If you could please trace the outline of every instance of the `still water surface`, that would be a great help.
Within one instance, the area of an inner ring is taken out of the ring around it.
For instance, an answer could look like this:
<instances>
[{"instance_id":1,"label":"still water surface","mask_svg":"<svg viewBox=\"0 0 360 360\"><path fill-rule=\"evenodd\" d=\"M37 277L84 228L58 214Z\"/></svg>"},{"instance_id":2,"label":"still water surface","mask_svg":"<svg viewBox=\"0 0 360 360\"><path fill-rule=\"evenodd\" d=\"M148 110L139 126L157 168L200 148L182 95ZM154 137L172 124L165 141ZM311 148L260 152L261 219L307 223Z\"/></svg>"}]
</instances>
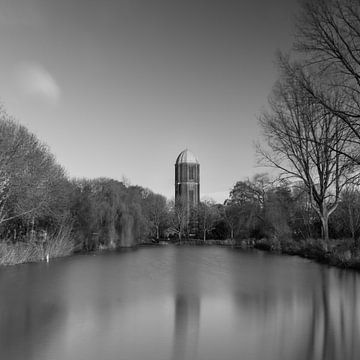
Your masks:
<instances>
[{"instance_id":1,"label":"still water surface","mask_svg":"<svg viewBox=\"0 0 360 360\"><path fill-rule=\"evenodd\" d=\"M300 258L273 255L260 252L247 252L228 248L210 247L176 247L168 246L92 256L77 256L46 263L22 265L0 269L0 358L8 360L105 360L110 359L133 360L237 360L360 359L360 275L354 272L325 267Z\"/></svg>"}]
</instances>

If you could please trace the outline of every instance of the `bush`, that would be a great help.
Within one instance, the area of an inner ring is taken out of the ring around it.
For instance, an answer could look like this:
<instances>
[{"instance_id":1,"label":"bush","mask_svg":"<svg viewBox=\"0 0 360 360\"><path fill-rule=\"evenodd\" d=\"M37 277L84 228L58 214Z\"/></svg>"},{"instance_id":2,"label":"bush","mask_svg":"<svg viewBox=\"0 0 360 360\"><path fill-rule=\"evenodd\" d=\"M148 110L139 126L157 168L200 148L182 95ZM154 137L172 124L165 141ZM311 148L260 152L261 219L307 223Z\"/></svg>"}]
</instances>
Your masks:
<instances>
[{"instance_id":1,"label":"bush","mask_svg":"<svg viewBox=\"0 0 360 360\"><path fill-rule=\"evenodd\" d=\"M30 242L16 242L18 243L4 242L0 243L0 265L13 265L22 263L42 261L46 259L46 257L53 258L67 256L73 253L74 249L74 244L71 235L71 228L61 228L56 234L50 235L44 243L41 238Z\"/></svg>"},{"instance_id":2,"label":"bush","mask_svg":"<svg viewBox=\"0 0 360 360\"><path fill-rule=\"evenodd\" d=\"M43 247L45 257L49 254L49 258L53 258L71 255L74 251L74 242L72 238L71 229L70 227L61 227L59 231L55 234L49 237L48 241L46 241Z\"/></svg>"}]
</instances>

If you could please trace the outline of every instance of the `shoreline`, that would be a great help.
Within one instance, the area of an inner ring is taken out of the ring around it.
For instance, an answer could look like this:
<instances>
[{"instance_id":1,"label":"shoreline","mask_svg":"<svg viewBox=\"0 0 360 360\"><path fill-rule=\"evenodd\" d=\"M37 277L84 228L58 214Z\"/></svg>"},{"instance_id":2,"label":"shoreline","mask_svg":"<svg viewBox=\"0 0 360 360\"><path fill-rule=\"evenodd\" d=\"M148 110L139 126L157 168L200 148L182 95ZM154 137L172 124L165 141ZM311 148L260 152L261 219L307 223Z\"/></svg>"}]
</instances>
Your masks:
<instances>
[{"instance_id":1,"label":"shoreline","mask_svg":"<svg viewBox=\"0 0 360 360\"><path fill-rule=\"evenodd\" d=\"M298 241L291 241L281 242L277 240L263 239L258 240L254 239L236 240L237 239L215 240L207 240L195 239L193 240L184 240L175 242L161 243L144 243L139 246L165 246L170 245L181 246L185 245L192 246L221 246L242 249L254 249L264 251L269 253L292 256L297 256L302 258L311 260L320 264L339 268L360 271L360 249L356 249L352 241L347 239L343 240L330 241L327 245L322 239L310 239Z\"/></svg>"},{"instance_id":2,"label":"shoreline","mask_svg":"<svg viewBox=\"0 0 360 360\"><path fill-rule=\"evenodd\" d=\"M220 246L241 249L254 249L276 254L282 254L292 256L297 256L314 261L321 264L343 269L360 270L360 250L355 247L353 242L349 240L335 241L331 241L327 244L323 240L315 239L310 239L298 241L282 241L271 239L262 239L258 240L254 239L238 240L234 239L218 240L186 239L188 240L174 241L162 240L159 242L153 242L149 241L129 246L121 246L113 249L109 248L105 248L89 251L79 251L66 249L66 251L57 251L47 256L38 252L34 254L34 250L28 247L19 247L16 243L11 246L5 245L7 252L4 249L4 244L0 244L0 267L32 263L48 262L53 259L78 255L94 255L127 250L134 251L142 247L184 246Z\"/></svg>"},{"instance_id":3,"label":"shoreline","mask_svg":"<svg viewBox=\"0 0 360 360\"><path fill-rule=\"evenodd\" d=\"M296 256L314 261L320 264L343 269L348 269L358 271L360 270L360 250L354 244L354 242L348 239L340 240L330 240L328 244L321 239L310 239L298 241L283 241L264 239L256 240L253 248L271 253L282 254L292 256Z\"/></svg>"}]
</instances>

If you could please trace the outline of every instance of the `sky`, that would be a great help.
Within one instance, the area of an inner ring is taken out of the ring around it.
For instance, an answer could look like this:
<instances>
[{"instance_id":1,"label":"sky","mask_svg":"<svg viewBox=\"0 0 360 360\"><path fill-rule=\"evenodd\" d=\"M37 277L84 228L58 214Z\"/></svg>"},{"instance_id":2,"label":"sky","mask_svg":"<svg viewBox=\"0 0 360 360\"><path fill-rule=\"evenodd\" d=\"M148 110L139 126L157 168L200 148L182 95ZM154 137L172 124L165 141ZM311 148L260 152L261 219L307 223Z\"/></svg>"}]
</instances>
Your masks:
<instances>
[{"instance_id":1,"label":"sky","mask_svg":"<svg viewBox=\"0 0 360 360\"><path fill-rule=\"evenodd\" d=\"M190 149L200 161L201 182L200 187L201 195L222 202L236 182L265 171L257 165L254 142L262 140L257 119L267 104L267 100L278 74L275 59L276 50L288 51L293 41L294 17L298 9L297 0L51 0L0 0L0 100L8 112L46 143L70 177L83 178L107 177L119 180L126 178L131 184L143 186L170 198L174 196L174 165L177 155L186 148Z\"/></svg>"}]
</instances>

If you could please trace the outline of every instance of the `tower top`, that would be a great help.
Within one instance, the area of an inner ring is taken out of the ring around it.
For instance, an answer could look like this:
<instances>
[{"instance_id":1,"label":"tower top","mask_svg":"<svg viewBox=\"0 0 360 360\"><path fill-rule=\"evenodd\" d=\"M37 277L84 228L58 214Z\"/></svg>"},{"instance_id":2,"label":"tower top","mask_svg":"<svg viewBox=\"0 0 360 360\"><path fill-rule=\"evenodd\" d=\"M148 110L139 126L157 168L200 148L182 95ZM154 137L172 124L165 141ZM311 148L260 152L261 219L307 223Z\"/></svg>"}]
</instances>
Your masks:
<instances>
[{"instance_id":1,"label":"tower top","mask_svg":"<svg viewBox=\"0 0 360 360\"><path fill-rule=\"evenodd\" d=\"M192 163L199 164L198 160L197 159L193 153L190 150L186 149L179 154L176 160L176 164L187 163Z\"/></svg>"}]
</instances>

